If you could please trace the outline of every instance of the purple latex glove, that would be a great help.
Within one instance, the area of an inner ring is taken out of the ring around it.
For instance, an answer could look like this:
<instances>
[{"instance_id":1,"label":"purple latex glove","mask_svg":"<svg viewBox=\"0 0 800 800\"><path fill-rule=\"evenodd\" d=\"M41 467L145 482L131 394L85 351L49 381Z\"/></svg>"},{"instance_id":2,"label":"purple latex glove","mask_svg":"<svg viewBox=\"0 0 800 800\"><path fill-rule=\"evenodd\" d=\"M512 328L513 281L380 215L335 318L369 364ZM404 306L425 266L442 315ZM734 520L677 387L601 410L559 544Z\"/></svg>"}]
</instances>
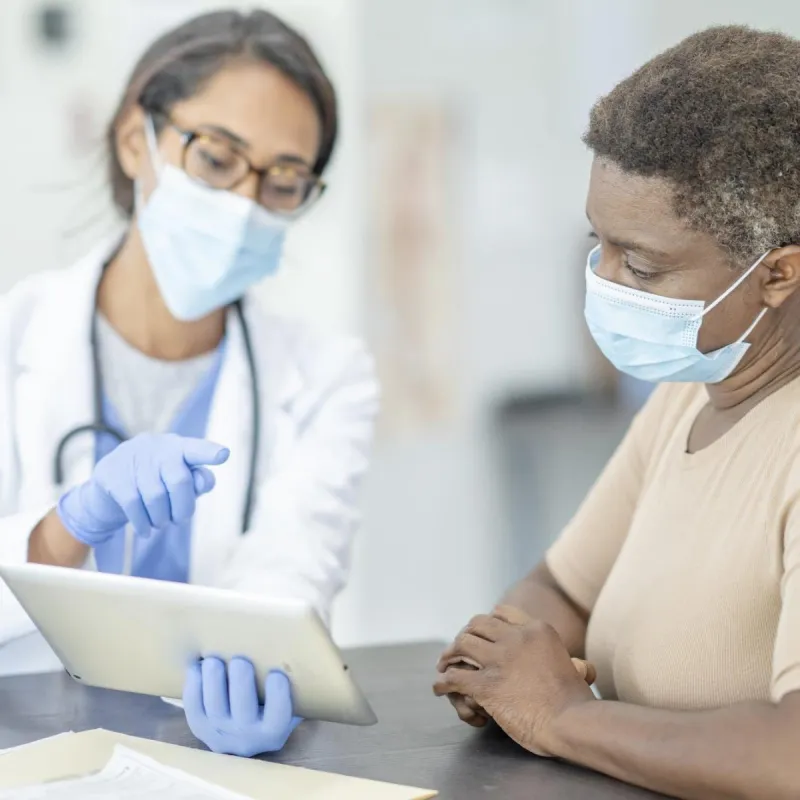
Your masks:
<instances>
[{"instance_id":1,"label":"purple latex glove","mask_svg":"<svg viewBox=\"0 0 800 800\"><path fill-rule=\"evenodd\" d=\"M301 719L294 716L290 681L284 673L275 670L267 676L265 686L265 706L259 704L255 671L250 661L244 658L233 658L227 668L223 661L217 658L206 658L191 665L187 672L183 695L183 703L188 725L193 734L213 752L248 757L281 750Z\"/></svg>"},{"instance_id":2,"label":"purple latex glove","mask_svg":"<svg viewBox=\"0 0 800 800\"><path fill-rule=\"evenodd\" d=\"M183 437L173 434L142 434L121 444L98 462L89 481L66 492L58 503L57 512L66 529L79 541L94 547L108 540L130 523L138 535L147 536L153 530L190 519L195 511L197 497L209 492L215 487L215 475L206 467L222 465L229 457L229 449L205 440Z\"/></svg>"}]
</instances>

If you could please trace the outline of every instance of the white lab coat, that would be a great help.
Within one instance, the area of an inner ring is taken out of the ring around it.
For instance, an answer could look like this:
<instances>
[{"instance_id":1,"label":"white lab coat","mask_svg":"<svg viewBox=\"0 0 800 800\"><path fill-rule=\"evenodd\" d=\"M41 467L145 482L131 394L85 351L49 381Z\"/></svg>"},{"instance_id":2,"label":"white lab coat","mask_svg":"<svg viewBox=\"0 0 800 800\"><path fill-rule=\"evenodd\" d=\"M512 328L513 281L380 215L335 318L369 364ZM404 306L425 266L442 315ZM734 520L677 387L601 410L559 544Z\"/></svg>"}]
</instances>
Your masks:
<instances>
[{"instance_id":1,"label":"white lab coat","mask_svg":"<svg viewBox=\"0 0 800 800\"><path fill-rule=\"evenodd\" d=\"M244 308L255 354L261 393L262 440L259 445L256 495L251 529L242 535L241 526L251 444L251 386L240 326L234 313L228 317L228 347L210 413L207 437L230 448L230 462L216 469L216 490L199 500L194 523L190 567L190 582L268 596L298 598L311 603L327 618L333 598L345 583L353 535L359 523L357 491L366 470L379 395L371 358L355 339L323 337L302 324L271 317L251 298ZM29 533L58 499L59 489L53 482L54 453L61 437L73 428L93 421L91 354L89 336L97 283L111 249L106 243L72 268L32 276L0 299L0 560L8 564L26 562ZM64 458L66 485L74 485L89 478L94 460L94 438L88 434L69 443ZM32 622L0 581L0 643L35 630Z\"/></svg>"}]
</instances>

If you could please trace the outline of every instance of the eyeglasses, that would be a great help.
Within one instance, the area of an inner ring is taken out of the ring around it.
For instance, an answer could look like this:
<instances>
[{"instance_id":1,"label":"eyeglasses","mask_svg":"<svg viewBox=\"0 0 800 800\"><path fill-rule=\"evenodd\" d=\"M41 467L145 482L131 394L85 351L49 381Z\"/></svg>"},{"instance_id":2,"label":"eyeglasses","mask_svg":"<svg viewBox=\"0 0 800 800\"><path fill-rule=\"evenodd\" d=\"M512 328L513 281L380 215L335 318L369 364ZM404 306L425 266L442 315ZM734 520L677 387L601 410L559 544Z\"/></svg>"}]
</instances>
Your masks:
<instances>
[{"instance_id":1,"label":"eyeglasses","mask_svg":"<svg viewBox=\"0 0 800 800\"><path fill-rule=\"evenodd\" d=\"M279 159L274 163L262 168L255 167L236 145L223 135L210 132L185 130L167 118L168 125L178 132L182 138L182 169L192 178L212 188L220 190L232 190L240 184L252 173L259 177L258 202L272 212L288 216L295 216L306 210L318 200L326 188L325 183L305 165Z\"/></svg>"}]
</instances>

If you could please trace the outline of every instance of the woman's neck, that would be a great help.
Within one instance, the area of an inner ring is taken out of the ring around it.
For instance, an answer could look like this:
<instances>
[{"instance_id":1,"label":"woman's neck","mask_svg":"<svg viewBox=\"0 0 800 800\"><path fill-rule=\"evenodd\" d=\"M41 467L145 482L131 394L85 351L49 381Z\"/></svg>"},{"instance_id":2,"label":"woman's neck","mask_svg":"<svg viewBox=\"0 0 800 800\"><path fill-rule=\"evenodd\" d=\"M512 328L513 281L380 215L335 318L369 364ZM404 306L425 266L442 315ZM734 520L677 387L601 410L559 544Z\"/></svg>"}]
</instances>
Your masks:
<instances>
[{"instance_id":1,"label":"woman's neck","mask_svg":"<svg viewBox=\"0 0 800 800\"><path fill-rule=\"evenodd\" d=\"M772 324L757 343L753 344L742 368L726 381L707 387L711 406L718 411L737 411L743 414L770 395L800 376L800 327L796 322L800 317L800 297L790 299L783 307L767 314L762 324ZM771 313L778 317L774 320L770 320Z\"/></svg>"},{"instance_id":2,"label":"woman's neck","mask_svg":"<svg viewBox=\"0 0 800 800\"><path fill-rule=\"evenodd\" d=\"M175 319L166 307L156 283L135 224L132 224L124 242L105 270L99 286L97 303L98 309L113 327L128 343L150 357L170 361L184 360L216 349L224 334L226 309L220 309L197 321L185 322Z\"/></svg>"}]
</instances>

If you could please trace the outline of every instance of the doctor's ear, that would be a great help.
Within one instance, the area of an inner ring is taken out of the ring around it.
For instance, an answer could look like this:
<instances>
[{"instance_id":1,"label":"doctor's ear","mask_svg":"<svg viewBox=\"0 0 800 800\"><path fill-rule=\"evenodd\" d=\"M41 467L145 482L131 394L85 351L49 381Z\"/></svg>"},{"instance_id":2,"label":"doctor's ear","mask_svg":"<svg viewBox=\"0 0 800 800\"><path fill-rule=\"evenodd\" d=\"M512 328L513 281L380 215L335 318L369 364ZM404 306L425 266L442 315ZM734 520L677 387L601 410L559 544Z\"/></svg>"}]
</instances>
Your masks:
<instances>
[{"instance_id":1,"label":"doctor's ear","mask_svg":"<svg viewBox=\"0 0 800 800\"><path fill-rule=\"evenodd\" d=\"M769 273L762 285L763 303L770 308L779 308L786 300L800 289L800 245L788 245L774 250L764 259L764 265L768 267Z\"/></svg>"},{"instance_id":2,"label":"doctor's ear","mask_svg":"<svg viewBox=\"0 0 800 800\"><path fill-rule=\"evenodd\" d=\"M115 144L118 161L123 172L131 181L141 178L149 172L149 162L145 132L146 118L144 111L140 106L136 105L127 111L117 124L115 131Z\"/></svg>"}]
</instances>

